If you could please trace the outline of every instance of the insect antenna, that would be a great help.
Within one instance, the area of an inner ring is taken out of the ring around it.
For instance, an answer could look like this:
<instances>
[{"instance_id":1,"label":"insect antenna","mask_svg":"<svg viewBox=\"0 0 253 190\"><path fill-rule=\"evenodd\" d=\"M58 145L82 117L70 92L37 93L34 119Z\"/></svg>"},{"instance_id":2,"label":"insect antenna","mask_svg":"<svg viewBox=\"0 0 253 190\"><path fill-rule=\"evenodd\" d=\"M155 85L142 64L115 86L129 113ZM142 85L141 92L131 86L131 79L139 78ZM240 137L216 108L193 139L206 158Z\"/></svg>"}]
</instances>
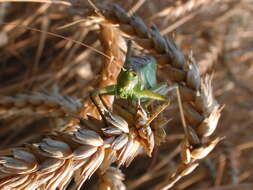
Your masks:
<instances>
[{"instance_id":1,"label":"insect antenna","mask_svg":"<svg viewBox=\"0 0 253 190\"><path fill-rule=\"evenodd\" d=\"M0 24L9 25L13 25L18 28L25 28L25 29L33 31L43 33L41 34L46 34L63 39L69 41L74 42L72 43L78 44L91 50L101 55L110 60L111 60L111 57L101 51L80 41L76 40L73 39L56 33L42 30L35 28L27 26L19 25L14 24L6 22L0 22ZM117 64L114 60L113 62Z\"/></svg>"}]
</instances>

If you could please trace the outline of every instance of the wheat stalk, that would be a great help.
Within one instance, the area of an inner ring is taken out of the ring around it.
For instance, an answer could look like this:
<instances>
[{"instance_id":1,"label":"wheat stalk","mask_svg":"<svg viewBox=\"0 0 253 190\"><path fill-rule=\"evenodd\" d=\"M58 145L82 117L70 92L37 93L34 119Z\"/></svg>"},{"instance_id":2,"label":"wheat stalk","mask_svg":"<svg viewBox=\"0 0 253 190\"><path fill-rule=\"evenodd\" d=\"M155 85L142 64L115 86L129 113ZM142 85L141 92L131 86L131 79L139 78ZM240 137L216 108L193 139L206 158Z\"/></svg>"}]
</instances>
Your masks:
<instances>
[{"instance_id":1,"label":"wheat stalk","mask_svg":"<svg viewBox=\"0 0 253 190\"><path fill-rule=\"evenodd\" d=\"M184 4L180 3L179 5L174 6L170 6L162 10L158 13L153 16L153 18L164 17L165 17L171 20L174 19L175 19L185 14L186 13L198 8L203 7L201 6L207 5L211 3L215 3L221 0L189 0L183 3Z\"/></svg>"}]
</instances>

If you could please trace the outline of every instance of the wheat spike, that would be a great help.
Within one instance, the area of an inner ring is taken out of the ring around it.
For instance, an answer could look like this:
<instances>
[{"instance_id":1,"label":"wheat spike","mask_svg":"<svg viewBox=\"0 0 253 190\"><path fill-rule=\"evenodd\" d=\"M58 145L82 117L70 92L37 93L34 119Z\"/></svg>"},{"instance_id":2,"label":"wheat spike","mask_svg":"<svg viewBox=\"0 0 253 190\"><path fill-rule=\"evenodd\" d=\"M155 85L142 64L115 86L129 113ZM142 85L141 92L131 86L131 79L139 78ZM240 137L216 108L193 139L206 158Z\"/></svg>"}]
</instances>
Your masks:
<instances>
[{"instance_id":1,"label":"wheat spike","mask_svg":"<svg viewBox=\"0 0 253 190\"><path fill-rule=\"evenodd\" d=\"M211 77L207 76L203 79L200 76L200 74L194 59L190 56L186 58L180 51L174 42L170 39L161 35L155 25L148 29L140 18L136 16L129 16L122 8L117 5L113 5L112 7L107 7L101 6L101 12L107 20L113 23L117 23L122 31L131 37L135 37L134 40L138 45L145 49L150 51L157 59L158 63L164 66L164 72L168 73L168 78L178 84L182 97L184 112L188 125L192 127L192 135L199 138L198 144L188 144L197 141L189 141L193 138L186 133L185 141L187 142L182 151L186 151L187 161L183 160L181 161L187 163L184 170L179 174L182 177L190 172L184 172L192 165L196 166L195 161L206 156L214 146L208 148L208 152L204 147L208 146L203 142L204 138L213 134L218 122L222 108L216 101L213 96L211 82ZM196 157L195 153L196 151L195 146L202 147L201 151L202 155ZM216 142L220 141L218 137L215 141ZM218 143L210 143L213 145ZM167 183L171 183L170 179ZM168 188L170 186L164 185Z\"/></svg>"},{"instance_id":2,"label":"wheat spike","mask_svg":"<svg viewBox=\"0 0 253 190\"><path fill-rule=\"evenodd\" d=\"M75 180L74 189L80 189L84 182L91 177L94 172L100 167L101 171L106 171L111 164L116 161L118 166L125 165L129 165L134 158L141 150L141 145L137 136L129 133L128 125L124 119L117 115L106 110L104 110L109 128L107 130L102 121L94 123L101 129L99 132L89 129L91 119L89 125L80 125L75 127L74 130L66 132L57 132L48 135L36 143L27 144L21 147L9 149L1 152L0 157L0 189L34 189L38 188L51 189L64 189L72 178ZM101 177L109 182L107 177L114 176L119 180L123 180L123 176L116 170L110 169ZM118 187L124 187L124 185L119 181ZM102 165L103 161L107 163Z\"/></svg>"},{"instance_id":3,"label":"wheat spike","mask_svg":"<svg viewBox=\"0 0 253 190\"><path fill-rule=\"evenodd\" d=\"M6 118L14 116L19 116L36 115L45 117L46 116L56 117L73 116L77 116L78 111L81 107L81 104L79 100L75 98L67 96L62 96L57 93L50 94L40 93L33 93L31 94L22 94L12 97L5 96L0 98L0 118Z\"/></svg>"},{"instance_id":4,"label":"wheat spike","mask_svg":"<svg viewBox=\"0 0 253 190\"><path fill-rule=\"evenodd\" d=\"M104 155L104 149L101 144L91 145L90 144L95 141L95 137L86 139L83 142L80 137L84 133L96 133L89 130L81 129L75 132L74 130L72 134L63 134L49 135L46 137L42 138L40 142L26 145L19 148L12 148L1 154L0 161L1 174L0 185L0 189L16 188L17 189L34 189L38 188L53 189L57 188L62 189L71 178L74 173L73 172L80 168L83 168L83 175L87 178L95 171L97 166L99 166ZM77 181L77 185L82 183L82 181ZM103 141L98 138L97 141ZM99 137L98 133L96 137ZM94 166L93 163L97 163Z\"/></svg>"},{"instance_id":5,"label":"wheat spike","mask_svg":"<svg viewBox=\"0 0 253 190\"><path fill-rule=\"evenodd\" d=\"M105 54L107 55L112 59L106 59L108 58L103 59L103 69L101 73L100 78L97 80L99 81L95 88L99 88L107 86L116 83L116 80L122 66L124 62L124 56L122 51L121 50L125 45L125 43L122 37L119 33L118 29L114 27L111 23L105 22L101 22L100 25L100 34L99 32L101 44L103 48ZM85 118L89 115L95 116L99 117L97 111L94 107L93 103L88 98L83 104L83 108L79 111L79 115ZM113 96L106 96L106 99L104 96L104 101L106 102L108 107L112 107L111 106L113 102L114 98Z\"/></svg>"}]
</instances>

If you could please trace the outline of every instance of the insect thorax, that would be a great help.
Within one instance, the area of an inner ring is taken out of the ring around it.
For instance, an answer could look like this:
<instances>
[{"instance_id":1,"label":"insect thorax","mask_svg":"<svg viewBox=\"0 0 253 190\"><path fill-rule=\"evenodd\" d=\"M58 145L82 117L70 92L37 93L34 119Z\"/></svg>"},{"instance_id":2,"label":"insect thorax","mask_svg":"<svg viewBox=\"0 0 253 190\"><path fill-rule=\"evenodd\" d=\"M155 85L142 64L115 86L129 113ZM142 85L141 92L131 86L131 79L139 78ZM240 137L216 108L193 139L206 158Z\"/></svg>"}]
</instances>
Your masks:
<instances>
[{"instance_id":1,"label":"insect thorax","mask_svg":"<svg viewBox=\"0 0 253 190\"><path fill-rule=\"evenodd\" d=\"M117 95L122 98L130 98L132 97L134 93L134 89L138 86L139 81L138 77L133 71L129 70L122 69L119 75L117 83Z\"/></svg>"}]
</instances>

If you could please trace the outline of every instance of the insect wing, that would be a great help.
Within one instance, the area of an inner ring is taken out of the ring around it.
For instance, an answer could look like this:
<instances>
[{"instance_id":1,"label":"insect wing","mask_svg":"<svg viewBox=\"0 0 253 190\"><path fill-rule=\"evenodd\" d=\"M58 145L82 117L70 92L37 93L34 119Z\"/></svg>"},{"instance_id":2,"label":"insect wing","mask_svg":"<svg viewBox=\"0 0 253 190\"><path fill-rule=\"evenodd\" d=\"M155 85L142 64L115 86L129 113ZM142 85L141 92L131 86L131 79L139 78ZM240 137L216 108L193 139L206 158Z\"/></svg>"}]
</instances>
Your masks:
<instances>
[{"instance_id":1,"label":"insect wing","mask_svg":"<svg viewBox=\"0 0 253 190\"><path fill-rule=\"evenodd\" d=\"M150 88L154 87L157 83L156 76L156 61L153 57L149 56L134 56L130 58L129 65L128 65L130 69L134 70L140 77L142 82L144 83L145 87L149 89Z\"/></svg>"}]
</instances>

